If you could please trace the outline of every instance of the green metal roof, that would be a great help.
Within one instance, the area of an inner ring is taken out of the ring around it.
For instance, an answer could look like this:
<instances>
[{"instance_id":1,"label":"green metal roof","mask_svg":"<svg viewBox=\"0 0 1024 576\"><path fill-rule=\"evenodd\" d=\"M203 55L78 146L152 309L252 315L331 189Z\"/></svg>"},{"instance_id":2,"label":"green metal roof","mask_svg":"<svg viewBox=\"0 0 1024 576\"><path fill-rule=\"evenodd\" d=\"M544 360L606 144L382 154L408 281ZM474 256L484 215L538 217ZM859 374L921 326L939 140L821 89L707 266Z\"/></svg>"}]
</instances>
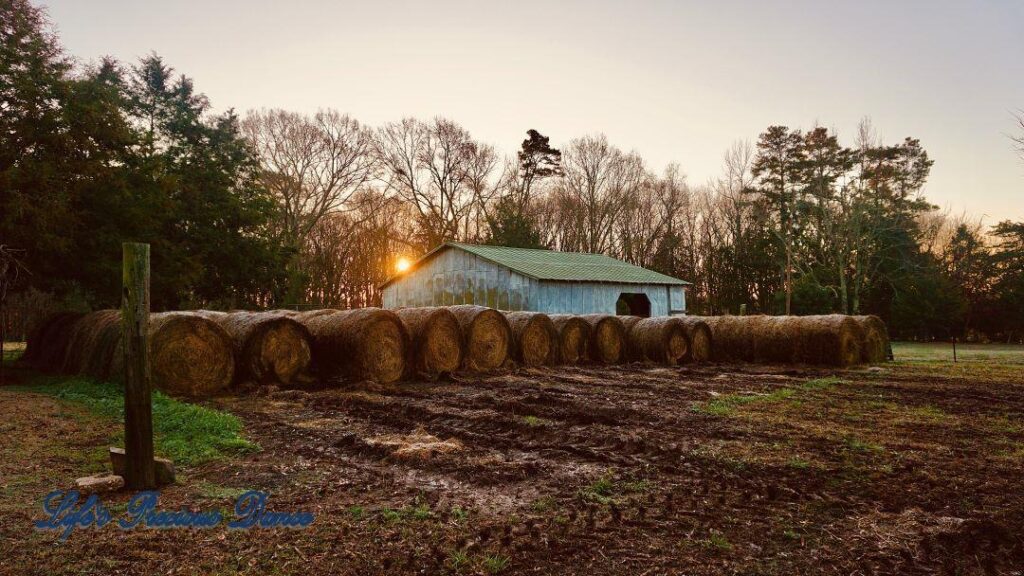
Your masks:
<instances>
[{"instance_id":1,"label":"green metal roof","mask_svg":"<svg viewBox=\"0 0 1024 576\"><path fill-rule=\"evenodd\" d=\"M594 282L641 284L688 285L688 282L599 254L582 253L468 244L448 242L436 248L419 260L410 270L415 270L422 263L447 247L458 248L532 278L551 281ZM389 284L398 277L388 280L385 285Z\"/></svg>"}]
</instances>

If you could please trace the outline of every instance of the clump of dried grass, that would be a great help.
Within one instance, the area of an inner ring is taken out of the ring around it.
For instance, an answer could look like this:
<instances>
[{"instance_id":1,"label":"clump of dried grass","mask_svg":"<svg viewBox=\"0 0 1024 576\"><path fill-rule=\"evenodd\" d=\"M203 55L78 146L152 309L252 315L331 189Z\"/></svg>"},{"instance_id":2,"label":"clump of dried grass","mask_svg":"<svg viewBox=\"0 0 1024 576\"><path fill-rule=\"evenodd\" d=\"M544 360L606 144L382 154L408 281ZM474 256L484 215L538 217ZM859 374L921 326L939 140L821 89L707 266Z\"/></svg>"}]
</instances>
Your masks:
<instances>
[{"instance_id":1,"label":"clump of dried grass","mask_svg":"<svg viewBox=\"0 0 1024 576\"><path fill-rule=\"evenodd\" d=\"M366 444L391 450L390 458L405 460L428 460L436 456L460 451L464 449L462 443L453 438L443 440L426 432L424 428L420 427L408 434L382 435L365 439Z\"/></svg>"}]
</instances>

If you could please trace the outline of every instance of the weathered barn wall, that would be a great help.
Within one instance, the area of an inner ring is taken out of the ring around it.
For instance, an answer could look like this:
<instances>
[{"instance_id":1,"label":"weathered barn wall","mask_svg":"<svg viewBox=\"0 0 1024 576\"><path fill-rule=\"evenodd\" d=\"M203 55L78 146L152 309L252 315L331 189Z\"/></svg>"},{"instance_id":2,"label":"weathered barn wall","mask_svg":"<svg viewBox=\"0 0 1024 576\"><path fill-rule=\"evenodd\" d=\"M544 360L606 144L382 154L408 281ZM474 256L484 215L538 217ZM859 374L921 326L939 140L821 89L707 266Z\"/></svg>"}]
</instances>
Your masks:
<instances>
[{"instance_id":1,"label":"weathered barn wall","mask_svg":"<svg viewBox=\"0 0 1024 576\"><path fill-rule=\"evenodd\" d=\"M685 294L682 286L647 284L621 284L553 281L538 281L465 251L457 249L446 249L383 289L383 307L388 308L466 304L476 304L504 310L529 310L550 313L602 313L615 314L617 300L622 293L645 293L651 303L651 316L660 316L683 313L685 309Z\"/></svg>"},{"instance_id":2,"label":"weathered barn wall","mask_svg":"<svg viewBox=\"0 0 1024 576\"><path fill-rule=\"evenodd\" d=\"M383 293L383 304L385 308L466 304L477 304L504 310L522 310L527 297L528 280L506 268L462 250L448 249L442 251L426 262L421 263L417 268L386 287Z\"/></svg>"}]
</instances>

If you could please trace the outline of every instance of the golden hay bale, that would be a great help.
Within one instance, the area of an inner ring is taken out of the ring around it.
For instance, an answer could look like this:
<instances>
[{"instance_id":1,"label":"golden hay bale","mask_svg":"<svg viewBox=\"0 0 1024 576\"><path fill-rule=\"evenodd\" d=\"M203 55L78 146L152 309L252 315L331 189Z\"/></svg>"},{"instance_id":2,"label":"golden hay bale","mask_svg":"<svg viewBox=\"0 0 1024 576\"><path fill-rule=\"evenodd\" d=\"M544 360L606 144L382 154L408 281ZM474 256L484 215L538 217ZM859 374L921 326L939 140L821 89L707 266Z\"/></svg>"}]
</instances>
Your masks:
<instances>
[{"instance_id":1,"label":"golden hay bale","mask_svg":"<svg viewBox=\"0 0 1024 576\"><path fill-rule=\"evenodd\" d=\"M512 345L513 337L508 321L502 313L490 308L473 305L456 305L447 308L455 315L461 328L464 345L464 368L476 371L490 371L501 367L507 362Z\"/></svg>"},{"instance_id":2,"label":"golden hay bale","mask_svg":"<svg viewBox=\"0 0 1024 576\"><path fill-rule=\"evenodd\" d=\"M30 332L27 337L27 347L20 361L39 369L49 371L59 371L62 367L67 350L67 346L70 336L70 331L76 321L85 314L70 312L58 312L47 317L38 323Z\"/></svg>"},{"instance_id":3,"label":"golden hay bale","mask_svg":"<svg viewBox=\"0 0 1024 576\"><path fill-rule=\"evenodd\" d=\"M787 335L797 334L794 358L797 363L818 364L844 367L861 363L863 354L862 347L864 340L864 332L860 324L850 316L836 314L815 316L787 317L796 320L792 321L793 327L786 330Z\"/></svg>"},{"instance_id":4,"label":"golden hay bale","mask_svg":"<svg viewBox=\"0 0 1024 576\"><path fill-rule=\"evenodd\" d=\"M634 345L633 339L629 337L629 333L637 323L644 319L639 316L616 316L622 324L622 328L623 332L626 336L623 346L622 360L629 362L643 362L644 358L644 354L640 347Z\"/></svg>"},{"instance_id":5,"label":"golden hay bale","mask_svg":"<svg viewBox=\"0 0 1024 576\"><path fill-rule=\"evenodd\" d=\"M239 380L247 379L259 383L275 383L291 386L307 383L312 360L312 339L307 329L295 319L278 312L254 312L238 311L227 313L200 310L199 314L215 322L223 328L231 337L237 365L236 376Z\"/></svg>"},{"instance_id":6,"label":"golden hay bale","mask_svg":"<svg viewBox=\"0 0 1024 576\"><path fill-rule=\"evenodd\" d=\"M687 355L689 348L689 342L684 324L677 318L665 317L641 318L637 317L620 317L626 330L629 353L633 359L649 361L672 365L680 363Z\"/></svg>"},{"instance_id":7,"label":"golden hay bale","mask_svg":"<svg viewBox=\"0 0 1024 576\"><path fill-rule=\"evenodd\" d=\"M345 377L354 380L368 380L383 384L399 381L405 371L408 351L408 335L400 319L393 312L377 308L362 308L342 311L323 310L298 314L295 318L308 329L313 338L314 361L324 378Z\"/></svg>"},{"instance_id":8,"label":"golden hay bale","mask_svg":"<svg viewBox=\"0 0 1024 576\"><path fill-rule=\"evenodd\" d=\"M878 316L872 315L854 316L852 318L859 323L864 334L864 340L862 344L862 360L866 363L880 363L888 360L890 343L886 325Z\"/></svg>"},{"instance_id":9,"label":"golden hay bale","mask_svg":"<svg viewBox=\"0 0 1024 576\"><path fill-rule=\"evenodd\" d=\"M549 316L559 336L559 362L570 365L585 362L588 357L588 351L591 329L590 324L576 316L567 314L557 314Z\"/></svg>"},{"instance_id":10,"label":"golden hay bale","mask_svg":"<svg viewBox=\"0 0 1024 576\"><path fill-rule=\"evenodd\" d=\"M227 332L217 324L193 312L164 312L150 315L149 323L150 355L153 384L167 393L196 397L207 397L229 390L234 377L235 363L231 339ZM123 375L123 359L119 358L120 354L114 354L111 373L117 375Z\"/></svg>"},{"instance_id":11,"label":"golden hay bale","mask_svg":"<svg viewBox=\"0 0 1024 576\"><path fill-rule=\"evenodd\" d=\"M120 311L108 309L87 313L71 326L69 339L61 371L70 374L84 374L100 379L108 379L112 359L119 343L121 332Z\"/></svg>"},{"instance_id":12,"label":"golden hay bale","mask_svg":"<svg viewBox=\"0 0 1024 576\"><path fill-rule=\"evenodd\" d=\"M713 353L713 342L711 330L706 322L703 318L694 316L677 316L676 318L683 324L686 329L690 344L688 352L685 359L686 362L702 363L711 360Z\"/></svg>"},{"instance_id":13,"label":"golden hay bale","mask_svg":"<svg viewBox=\"0 0 1024 576\"><path fill-rule=\"evenodd\" d=\"M614 316L599 314L578 316L592 326L589 344L589 356L591 360L605 364L615 364L624 360L626 356L626 342L624 326L620 319Z\"/></svg>"},{"instance_id":14,"label":"golden hay bale","mask_svg":"<svg viewBox=\"0 0 1024 576\"><path fill-rule=\"evenodd\" d=\"M755 336L754 325L764 322L765 316L728 316L711 316L702 318L711 330L714 344L712 353L714 360L721 362L738 361L755 361Z\"/></svg>"},{"instance_id":15,"label":"golden hay bale","mask_svg":"<svg viewBox=\"0 0 1024 576\"><path fill-rule=\"evenodd\" d=\"M703 318L712 330L715 359L721 361L738 360L752 362L819 364L837 366L848 366L860 362L862 331L858 323L849 316L837 315L818 316L724 316Z\"/></svg>"},{"instance_id":16,"label":"golden hay bale","mask_svg":"<svg viewBox=\"0 0 1024 576\"><path fill-rule=\"evenodd\" d=\"M418 308L404 308L393 311L400 318L410 336L411 348L409 371L413 374L429 378L435 378L440 375L450 373L458 369L462 362L463 355L461 330L457 319L451 311L442 307L422 307Z\"/></svg>"},{"instance_id":17,"label":"golden hay bale","mask_svg":"<svg viewBox=\"0 0 1024 576\"><path fill-rule=\"evenodd\" d=\"M536 312L518 311L520 312L506 312L505 316L512 330L514 347L514 356L517 361L526 366L551 365L556 364L558 355L559 335L550 317L545 314Z\"/></svg>"},{"instance_id":18,"label":"golden hay bale","mask_svg":"<svg viewBox=\"0 0 1024 576\"><path fill-rule=\"evenodd\" d=\"M234 372L234 359L229 335L216 324L194 313L184 312L150 314L149 330L150 350L150 362L154 386L168 393L200 397L207 396L226 390L230 386ZM123 378L123 358L121 317L119 310L103 310L84 315L63 316L38 336L48 342L40 349L41 356L37 365L76 374L86 374L100 379Z\"/></svg>"}]
</instances>

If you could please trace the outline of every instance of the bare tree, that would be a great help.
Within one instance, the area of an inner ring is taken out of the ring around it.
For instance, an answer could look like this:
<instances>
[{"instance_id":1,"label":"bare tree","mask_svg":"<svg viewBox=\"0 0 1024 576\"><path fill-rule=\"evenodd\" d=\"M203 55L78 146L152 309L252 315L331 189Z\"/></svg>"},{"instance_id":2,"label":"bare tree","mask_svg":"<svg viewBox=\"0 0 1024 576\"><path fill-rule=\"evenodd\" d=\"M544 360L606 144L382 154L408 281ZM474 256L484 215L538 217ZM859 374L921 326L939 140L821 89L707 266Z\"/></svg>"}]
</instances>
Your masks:
<instances>
[{"instance_id":1,"label":"bare tree","mask_svg":"<svg viewBox=\"0 0 1024 576\"><path fill-rule=\"evenodd\" d=\"M258 155L263 183L276 199L278 211L275 223L284 245L292 251L293 268L311 233L325 216L345 209L348 201L357 190L371 178L375 164L372 133L350 117L333 110L323 110L311 116L281 110L251 111L242 123L242 128ZM288 298L296 300L304 290L300 272L292 269Z\"/></svg>"},{"instance_id":2,"label":"bare tree","mask_svg":"<svg viewBox=\"0 0 1024 576\"><path fill-rule=\"evenodd\" d=\"M1015 146L1022 160L1024 160L1024 111L1022 111L1015 115L1018 127L1021 131L1020 135L1010 137L1015 142Z\"/></svg>"},{"instance_id":3,"label":"bare tree","mask_svg":"<svg viewBox=\"0 0 1024 576\"><path fill-rule=\"evenodd\" d=\"M495 189L489 183L491 174L497 163L497 156L492 147L475 141L467 130L447 119L437 118L428 123L409 118L383 126L377 131L376 152L388 189L415 208L421 228L423 248L429 247L450 239L461 240L475 240L479 234L480 212L482 205Z\"/></svg>"},{"instance_id":4,"label":"bare tree","mask_svg":"<svg viewBox=\"0 0 1024 576\"><path fill-rule=\"evenodd\" d=\"M563 176L560 189L562 209L576 213L574 220L563 224L576 226L575 235L576 246L566 247L562 249L577 249L588 252L609 252L613 246L614 222L627 201L638 193L647 175L642 159L634 153L625 154L609 143L604 135L579 138L570 142L563 154Z\"/></svg>"}]
</instances>

